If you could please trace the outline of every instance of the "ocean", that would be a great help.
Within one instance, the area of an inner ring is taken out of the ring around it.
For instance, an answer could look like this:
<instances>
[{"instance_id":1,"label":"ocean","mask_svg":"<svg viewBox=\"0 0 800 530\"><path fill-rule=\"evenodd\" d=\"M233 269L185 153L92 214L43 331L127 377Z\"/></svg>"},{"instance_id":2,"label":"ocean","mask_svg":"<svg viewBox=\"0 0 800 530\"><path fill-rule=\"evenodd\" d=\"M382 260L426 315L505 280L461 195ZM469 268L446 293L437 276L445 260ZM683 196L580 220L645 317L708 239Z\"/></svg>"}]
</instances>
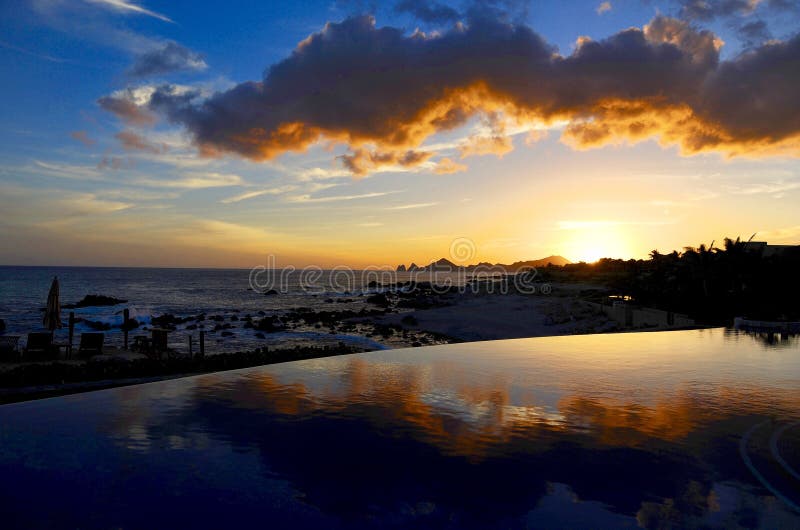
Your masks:
<instances>
[{"instance_id":1,"label":"ocean","mask_svg":"<svg viewBox=\"0 0 800 530\"><path fill-rule=\"evenodd\" d=\"M0 318L6 322L6 334L25 335L29 332L42 330L42 313L53 276L59 278L61 306L76 303L88 294L98 294L128 301L114 306L73 308L77 318L116 326L106 332L106 344L122 346L123 337L120 328L123 309L128 308L131 316L142 326L130 332L130 336L148 333L141 328L149 325L152 317L168 313L182 318L202 314L219 317L232 326L227 332L233 335L222 337L220 333L207 333L206 342L208 352L239 351L263 346L334 345L340 342L370 349L384 349L384 344L362 336L310 330L296 330L267 334L265 338L256 337L257 330L243 328L239 319L245 316L279 315L289 310L305 307L318 311L360 310L369 306L365 297L379 290L369 282L407 281L411 274L388 271L324 271L319 269L288 272L261 270L252 275L256 290L251 287L251 269L112 268L108 267L32 267L4 266L0 269ZM184 325L170 335L170 345L179 350L188 349L188 336L198 337L198 330L186 330ZM56 332L59 339L67 339L66 323L70 309L62 309L63 329ZM76 341L79 333L93 330L84 322L76 324ZM278 294L265 295L271 288Z\"/></svg>"}]
</instances>

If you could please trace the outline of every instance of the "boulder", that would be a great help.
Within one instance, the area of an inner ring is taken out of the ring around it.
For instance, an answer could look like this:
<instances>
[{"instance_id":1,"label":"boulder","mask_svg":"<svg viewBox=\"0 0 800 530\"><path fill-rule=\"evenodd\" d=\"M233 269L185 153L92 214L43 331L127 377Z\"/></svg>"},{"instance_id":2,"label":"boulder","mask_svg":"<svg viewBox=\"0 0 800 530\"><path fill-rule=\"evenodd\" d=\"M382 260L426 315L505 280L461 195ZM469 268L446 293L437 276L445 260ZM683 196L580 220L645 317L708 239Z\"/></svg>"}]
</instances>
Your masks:
<instances>
[{"instance_id":1,"label":"boulder","mask_svg":"<svg viewBox=\"0 0 800 530\"><path fill-rule=\"evenodd\" d=\"M111 306L127 302L127 300L119 299L109 296L94 294L89 294L77 303L64 305L63 308L70 309L88 307Z\"/></svg>"},{"instance_id":2,"label":"boulder","mask_svg":"<svg viewBox=\"0 0 800 530\"><path fill-rule=\"evenodd\" d=\"M378 293L367 298L367 302L384 307L388 306L390 303L385 293Z\"/></svg>"},{"instance_id":3,"label":"boulder","mask_svg":"<svg viewBox=\"0 0 800 530\"><path fill-rule=\"evenodd\" d=\"M258 331L267 332L272 333L282 331L286 328L285 324L277 317L265 317L258 321L255 327Z\"/></svg>"}]
</instances>

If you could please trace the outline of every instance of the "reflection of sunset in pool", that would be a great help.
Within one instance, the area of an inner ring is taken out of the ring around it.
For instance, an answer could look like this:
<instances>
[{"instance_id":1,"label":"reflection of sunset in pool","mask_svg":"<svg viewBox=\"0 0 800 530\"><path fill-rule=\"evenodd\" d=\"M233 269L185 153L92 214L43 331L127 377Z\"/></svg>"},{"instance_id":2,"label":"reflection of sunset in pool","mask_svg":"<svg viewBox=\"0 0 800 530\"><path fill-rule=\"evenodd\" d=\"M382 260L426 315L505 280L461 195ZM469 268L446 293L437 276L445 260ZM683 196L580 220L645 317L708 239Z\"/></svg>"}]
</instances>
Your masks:
<instances>
[{"instance_id":1,"label":"reflection of sunset in pool","mask_svg":"<svg viewBox=\"0 0 800 530\"><path fill-rule=\"evenodd\" d=\"M0 421L11 426L4 438L0 470L22 481L1 487L6 510L13 509L39 492L40 480L53 481L66 466L83 468L88 480L60 493L68 498L89 495L89 478L108 487L110 502L92 521L136 524L168 506L174 516L204 524L235 524L259 511L278 523L296 517L303 523L376 527L393 522L405 525L440 526L448 520L475 527L545 525L556 520L597 527L657 526L667 520L680 526L725 526L756 521L763 526L798 524L791 507L799 499L789 469L797 465L793 426L800 409L800 347L792 340L774 348L749 336L719 330L560 337L465 344L369 353L296 362L2 407ZM158 493L136 488L145 479L140 467L159 480ZM215 515L194 499L216 493ZM775 444L781 463L771 453L770 438L783 428ZM756 477L740 455L740 444L749 463L761 477ZM143 508L135 513L125 508L130 500ZM35 515L45 522L56 514L41 512Z\"/></svg>"}]
</instances>

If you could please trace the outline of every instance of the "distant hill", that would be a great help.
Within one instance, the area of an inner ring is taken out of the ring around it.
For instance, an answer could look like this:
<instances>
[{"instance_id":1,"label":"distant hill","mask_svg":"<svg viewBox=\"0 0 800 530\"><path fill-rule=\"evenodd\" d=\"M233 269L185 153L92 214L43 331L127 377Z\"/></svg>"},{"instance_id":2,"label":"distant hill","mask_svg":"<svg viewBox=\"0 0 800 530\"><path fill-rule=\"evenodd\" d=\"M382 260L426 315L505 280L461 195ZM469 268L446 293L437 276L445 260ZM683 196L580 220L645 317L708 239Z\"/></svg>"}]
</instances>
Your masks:
<instances>
[{"instance_id":1,"label":"distant hill","mask_svg":"<svg viewBox=\"0 0 800 530\"><path fill-rule=\"evenodd\" d=\"M545 267L549 264L556 266L562 266L571 263L569 260L561 256L552 255L545 258L535 260L521 261L506 265L499 265L509 271L516 271L520 269L534 267L538 268L541 267Z\"/></svg>"},{"instance_id":2,"label":"distant hill","mask_svg":"<svg viewBox=\"0 0 800 530\"><path fill-rule=\"evenodd\" d=\"M549 264L556 266L561 266L572 263L562 256L553 255L542 259L515 262L511 264L494 264L486 262L464 266L460 266L445 258L439 259L424 267L420 267L412 263L407 269L404 264L397 267L397 271L402 272L407 271L411 272L415 271L426 272L444 272L462 269L468 271L480 270L490 272L494 271L499 272L517 272L522 269L529 268L538 268L545 267Z\"/></svg>"}]
</instances>

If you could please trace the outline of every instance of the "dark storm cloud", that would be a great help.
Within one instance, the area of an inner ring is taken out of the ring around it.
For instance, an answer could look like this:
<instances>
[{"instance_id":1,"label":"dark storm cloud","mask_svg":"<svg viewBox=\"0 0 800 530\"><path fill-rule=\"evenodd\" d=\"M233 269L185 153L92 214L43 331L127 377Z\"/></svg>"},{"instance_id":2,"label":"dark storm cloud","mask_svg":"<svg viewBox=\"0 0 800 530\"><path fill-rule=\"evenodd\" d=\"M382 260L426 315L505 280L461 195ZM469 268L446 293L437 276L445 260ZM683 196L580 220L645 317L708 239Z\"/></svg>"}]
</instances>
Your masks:
<instances>
[{"instance_id":1,"label":"dark storm cloud","mask_svg":"<svg viewBox=\"0 0 800 530\"><path fill-rule=\"evenodd\" d=\"M664 145L676 145L686 154L713 151L729 154L799 153L800 112L797 94L800 89L800 38L759 47L730 61L719 61L720 40L710 31L698 30L685 21L659 16L643 29L627 29L600 41L580 39L572 55L562 56L530 28L482 17L432 36L376 26L372 17L362 16L331 24L302 42L288 58L270 67L262 81L246 82L206 99L168 85L156 89L145 108L186 127L204 154L234 153L255 160L269 159L288 151L300 151L323 139L348 145L354 152L341 160L355 173L368 172L386 164L415 165L427 160L417 149L432 134L458 127L474 116L496 116L516 124L568 122L561 139L578 148L656 138Z\"/></svg>"},{"instance_id":2,"label":"dark storm cloud","mask_svg":"<svg viewBox=\"0 0 800 530\"><path fill-rule=\"evenodd\" d=\"M201 55L175 42L169 41L161 47L150 51L139 56L127 72L130 77L139 78L161 75L173 72L190 70L197 71L204 70L207 66Z\"/></svg>"},{"instance_id":3,"label":"dark storm cloud","mask_svg":"<svg viewBox=\"0 0 800 530\"><path fill-rule=\"evenodd\" d=\"M776 143L788 138L797 138L800 133L800 100L797 96L800 91L800 35L788 41L766 45L743 54L735 60L723 63L709 77L699 105L705 114L713 118L721 128L734 134L739 141L761 142L765 144ZM795 156L800 155L796 142L792 151Z\"/></svg>"},{"instance_id":4,"label":"dark storm cloud","mask_svg":"<svg viewBox=\"0 0 800 530\"><path fill-rule=\"evenodd\" d=\"M754 20L741 25L736 29L738 37L746 47L751 47L762 44L772 38L771 34L765 21L761 20Z\"/></svg>"}]
</instances>

